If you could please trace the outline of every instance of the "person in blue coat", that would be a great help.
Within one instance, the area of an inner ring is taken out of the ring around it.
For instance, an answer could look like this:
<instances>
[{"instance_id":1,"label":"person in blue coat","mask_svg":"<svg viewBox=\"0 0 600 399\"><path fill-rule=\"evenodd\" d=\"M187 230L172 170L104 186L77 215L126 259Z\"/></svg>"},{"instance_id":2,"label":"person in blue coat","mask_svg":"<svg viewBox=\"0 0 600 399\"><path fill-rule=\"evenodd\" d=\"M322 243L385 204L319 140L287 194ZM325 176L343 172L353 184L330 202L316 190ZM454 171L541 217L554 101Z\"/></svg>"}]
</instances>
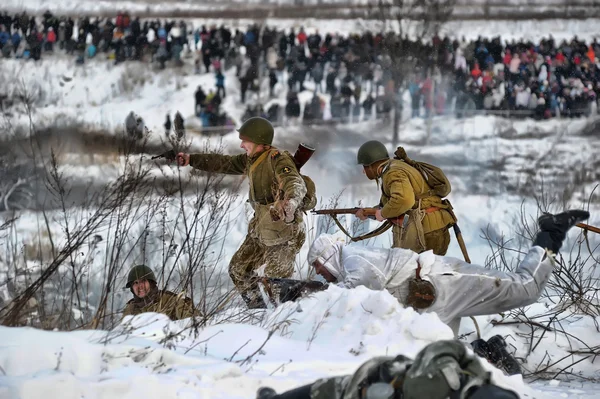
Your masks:
<instances>
[{"instance_id":1,"label":"person in blue coat","mask_svg":"<svg viewBox=\"0 0 600 399\"><path fill-rule=\"evenodd\" d=\"M215 76L216 78L217 95L219 95L223 98L227 97L226 96L225 89L225 77L221 71L222 70L218 69Z\"/></svg>"}]
</instances>

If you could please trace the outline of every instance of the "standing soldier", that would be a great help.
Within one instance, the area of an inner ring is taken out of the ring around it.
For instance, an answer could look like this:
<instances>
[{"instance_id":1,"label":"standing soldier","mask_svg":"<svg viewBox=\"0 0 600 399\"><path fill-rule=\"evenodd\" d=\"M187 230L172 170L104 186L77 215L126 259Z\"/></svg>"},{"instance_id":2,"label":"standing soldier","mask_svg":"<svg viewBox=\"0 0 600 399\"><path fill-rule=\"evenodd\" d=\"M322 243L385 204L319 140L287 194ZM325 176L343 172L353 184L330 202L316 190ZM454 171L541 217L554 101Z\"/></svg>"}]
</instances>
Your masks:
<instances>
[{"instance_id":1,"label":"standing soldier","mask_svg":"<svg viewBox=\"0 0 600 399\"><path fill-rule=\"evenodd\" d=\"M136 315L147 312L153 312L166 314L172 320L178 320L188 318L195 315L193 304L191 299L174 293L167 290L159 290L157 286L157 281L152 269L145 265L137 265L132 268L129 273L126 288L129 288L134 296L127 304L123 312L123 317L129 315Z\"/></svg>"},{"instance_id":2,"label":"standing soldier","mask_svg":"<svg viewBox=\"0 0 600 399\"><path fill-rule=\"evenodd\" d=\"M280 151L271 145L274 137L274 129L269 121L260 117L248 118L238 131L244 153L234 156L215 154L191 154L179 153L177 159L180 166L188 165L201 170L236 175L246 175L249 181L249 201L254 211L254 216L250 222L247 236L241 246L233 256L229 265L229 275L249 308L255 308L264 306L258 287L255 271L265 264L265 275L269 277L289 278L293 273L293 262L305 240L305 229L302 210L307 207L303 201L308 190L304 180L299 173L293 158L289 153Z\"/></svg>"},{"instance_id":3,"label":"standing soldier","mask_svg":"<svg viewBox=\"0 0 600 399\"><path fill-rule=\"evenodd\" d=\"M456 222L450 204L439 196L431 193L432 189L420 171L401 159L390 159L385 145L378 141L374 140L365 143L360 147L357 156L357 163L363 165L365 175L371 180L381 180L381 192L380 206L376 213L375 218L379 221L394 219L398 221L393 227L393 247L413 250L418 253L431 250L437 255L445 255L447 251L450 241L449 227ZM355 215L363 221L367 218L361 208ZM405 224L404 215L408 215L408 220Z\"/></svg>"}]
</instances>

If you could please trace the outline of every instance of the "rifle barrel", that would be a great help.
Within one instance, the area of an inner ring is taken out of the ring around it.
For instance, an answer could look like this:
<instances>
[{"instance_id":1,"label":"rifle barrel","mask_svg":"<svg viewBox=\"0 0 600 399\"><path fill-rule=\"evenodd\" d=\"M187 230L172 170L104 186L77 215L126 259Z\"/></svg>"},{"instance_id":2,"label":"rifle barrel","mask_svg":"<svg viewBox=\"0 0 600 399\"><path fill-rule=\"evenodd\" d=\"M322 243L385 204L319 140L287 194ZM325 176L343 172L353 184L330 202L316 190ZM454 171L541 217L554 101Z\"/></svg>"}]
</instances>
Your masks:
<instances>
[{"instance_id":1,"label":"rifle barrel","mask_svg":"<svg viewBox=\"0 0 600 399\"><path fill-rule=\"evenodd\" d=\"M342 214L354 214L361 208L355 207L357 208L348 208L328 209L314 210L311 212L317 214L322 215L328 215L335 214L333 215Z\"/></svg>"},{"instance_id":2,"label":"rifle barrel","mask_svg":"<svg viewBox=\"0 0 600 399\"><path fill-rule=\"evenodd\" d=\"M600 234L600 228L586 224L582 223L577 223L576 226L584 230L588 230L598 234Z\"/></svg>"}]
</instances>

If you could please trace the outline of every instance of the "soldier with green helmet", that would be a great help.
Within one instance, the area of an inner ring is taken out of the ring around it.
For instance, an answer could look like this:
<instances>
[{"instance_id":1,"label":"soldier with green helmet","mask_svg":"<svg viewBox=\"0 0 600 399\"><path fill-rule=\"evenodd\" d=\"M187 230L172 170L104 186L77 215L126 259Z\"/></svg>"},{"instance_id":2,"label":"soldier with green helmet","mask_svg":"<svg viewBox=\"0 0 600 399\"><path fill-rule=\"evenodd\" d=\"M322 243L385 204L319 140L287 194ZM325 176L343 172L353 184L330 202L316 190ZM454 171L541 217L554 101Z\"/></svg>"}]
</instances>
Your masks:
<instances>
[{"instance_id":1,"label":"soldier with green helmet","mask_svg":"<svg viewBox=\"0 0 600 399\"><path fill-rule=\"evenodd\" d=\"M379 222L390 218L403 221L394 225L393 230L393 247L410 249L418 253L431 249L437 255L445 255L450 242L449 228L456 220L449 206L438 196L428 194L431 188L423 176L417 169L400 159L390 159L387 149L384 144L375 140L364 143L359 149L357 156L357 163L363 165L365 175L371 180L381 180L381 192L380 206L375 216ZM365 221L366 218L361 208L355 215L360 219ZM407 222L402 218L406 215L409 217Z\"/></svg>"},{"instance_id":2,"label":"soldier with green helmet","mask_svg":"<svg viewBox=\"0 0 600 399\"><path fill-rule=\"evenodd\" d=\"M127 304L123 312L123 317L129 315L136 315L147 312L153 312L166 314L172 320L178 320L195 316L195 313L191 299L166 290L159 290L157 286L157 279L152 269L145 265L136 265L129 271L126 287L130 289L134 296Z\"/></svg>"},{"instance_id":3,"label":"soldier with green helmet","mask_svg":"<svg viewBox=\"0 0 600 399\"><path fill-rule=\"evenodd\" d=\"M247 120L238 130L242 148L246 153L231 156L218 154L192 154L178 153L177 160L180 166L189 165L197 169L205 171L247 176L249 181L249 202L254 211L254 216L250 222L247 235L241 246L233 256L229 265L229 275L249 308L264 307L258 287L255 270L266 264L265 275L269 277L289 278L293 273L294 260L305 240L305 228L303 220L303 201L307 192L305 181L299 173L291 154L273 147L274 130L272 124L264 118L254 117Z\"/></svg>"}]
</instances>

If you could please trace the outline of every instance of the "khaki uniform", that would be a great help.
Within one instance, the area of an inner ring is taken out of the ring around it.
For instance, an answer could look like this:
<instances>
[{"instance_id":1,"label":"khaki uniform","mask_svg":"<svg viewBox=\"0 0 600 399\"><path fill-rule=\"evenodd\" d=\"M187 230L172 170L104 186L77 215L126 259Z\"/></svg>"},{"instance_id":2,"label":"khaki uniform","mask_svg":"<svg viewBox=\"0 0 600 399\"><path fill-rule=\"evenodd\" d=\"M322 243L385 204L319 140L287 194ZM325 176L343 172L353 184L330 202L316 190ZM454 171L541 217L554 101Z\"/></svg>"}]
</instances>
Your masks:
<instances>
[{"instance_id":1,"label":"khaki uniform","mask_svg":"<svg viewBox=\"0 0 600 399\"><path fill-rule=\"evenodd\" d=\"M265 276L287 278L293 274L295 257L305 241L305 230L301 207L303 199L307 191L304 181L298 172L291 154L272 148L250 158L245 154L231 156L216 154L190 154L190 166L200 170L247 176L250 184L249 201L255 213L249 224L248 234L241 246L231 259L229 266L229 274L236 287L250 306L261 302L254 271L266 264ZM293 223L287 223L283 220L273 221L271 214L273 204L278 200L291 200L299 204Z\"/></svg>"},{"instance_id":2,"label":"khaki uniform","mask_svg":"<svg viewBox=\"0 0 600 399\"><path fill-rule=\"evenodd\" d=\"M427 194L430 188L419 171L401 160L392 159L383 165L382 179L381 212L384 218L395 218L406 214L409 219L404 221L404 226L393 225L393 247L399 248L410 249L418 253L431 249L437 255L445 255L447 251L450 241L449 227L456 221L451 212L451 205L437 196L432 196Z\"/></svg>"},{"instance_id":3,"label":"khaki uniform","mask_svg":"<svg viewBox=\"0 0 600 399\"><path fill-rule=\"evenodd\" d=\"M172 320L178 320L188 318L196 315L191 299L186 297L180 296L166 290L159 290L155 288L144 298L135 297L127 302L126 306L123 312L123 317L129 315L136 315L147 312L153 312L166 314Z\"/></svg>"}]
</instances>

